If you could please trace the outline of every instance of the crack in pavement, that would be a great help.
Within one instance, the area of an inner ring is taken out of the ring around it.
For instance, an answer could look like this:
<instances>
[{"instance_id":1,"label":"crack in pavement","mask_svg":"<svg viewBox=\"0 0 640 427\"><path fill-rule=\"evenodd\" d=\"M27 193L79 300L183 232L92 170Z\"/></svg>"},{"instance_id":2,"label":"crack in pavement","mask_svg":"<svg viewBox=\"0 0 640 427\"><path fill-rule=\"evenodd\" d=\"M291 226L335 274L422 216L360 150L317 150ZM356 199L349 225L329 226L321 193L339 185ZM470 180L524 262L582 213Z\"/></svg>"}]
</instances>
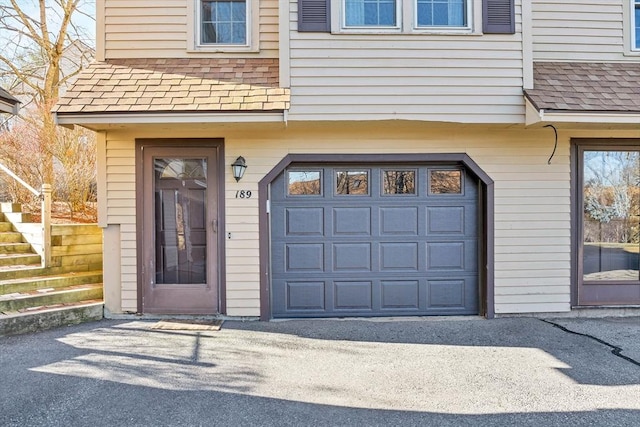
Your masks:
<instances>
[{"instance_id":1,"label":"crack in pavement","mask_svg":"<svg viewBox=\"0 0 640 427\"><path fill-rule=\"evenodd\" d=\"M589 338L593 340L610 348L612 354L629 362L635 365L640 366L640 362L630 357L626 356L622 353L623 349L622 348L607 342L601 339L591 335L574 331L571 330L561 325L546 319L538 319L557 328L565 332L572 334Z\"/></svg>"}]
</instances>

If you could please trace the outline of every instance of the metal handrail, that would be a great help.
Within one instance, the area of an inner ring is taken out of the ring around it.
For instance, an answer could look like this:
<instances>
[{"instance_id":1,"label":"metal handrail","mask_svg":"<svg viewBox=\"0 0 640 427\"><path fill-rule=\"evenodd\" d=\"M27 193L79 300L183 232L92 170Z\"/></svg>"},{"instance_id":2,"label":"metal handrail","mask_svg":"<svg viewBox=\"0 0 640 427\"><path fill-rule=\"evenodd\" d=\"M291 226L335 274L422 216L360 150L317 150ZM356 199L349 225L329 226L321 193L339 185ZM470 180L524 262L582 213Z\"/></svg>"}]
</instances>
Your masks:
<instances>
[{"instance_id":1,"label":"metal handrail","mask_svg":"<svg viewBox=\"0 0 640 427\"><path fill-rule=\"evenodd\" d=\"M31 186L19 177L8 168L1 163L0 164L0 169L1 169L17 181L23 186L26 188L37 197L41 197L42 193L36 190Z\"/></svg>"}]
</instances>

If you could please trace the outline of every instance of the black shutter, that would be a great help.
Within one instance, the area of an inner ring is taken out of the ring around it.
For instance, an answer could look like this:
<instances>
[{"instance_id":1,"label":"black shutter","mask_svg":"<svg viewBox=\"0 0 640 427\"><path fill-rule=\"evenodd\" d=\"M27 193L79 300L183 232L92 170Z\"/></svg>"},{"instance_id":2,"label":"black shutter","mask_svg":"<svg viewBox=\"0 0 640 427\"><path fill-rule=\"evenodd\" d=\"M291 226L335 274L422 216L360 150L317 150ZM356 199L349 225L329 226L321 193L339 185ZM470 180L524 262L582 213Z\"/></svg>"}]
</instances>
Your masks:
<instances>
[{"instance_id":1,"label":"black shutter","mask_svg":"<svg viewBox=\"0 0 640 427\"><path fill-rule=\"evenodd\" d=\"M298 31L303 32L331 32L330 19L330 0L298 0Z\"/></svg>"},{"instance_id":2,"label":"black shutter","mask_svg":"<svg viewBox=\"0 0 640 427\"><path fill-rule=\"evenodd\" d=\"M514 0L483 0L483 32L487 34L515 34L515 11Z\"/></svg>"}]
</instances>

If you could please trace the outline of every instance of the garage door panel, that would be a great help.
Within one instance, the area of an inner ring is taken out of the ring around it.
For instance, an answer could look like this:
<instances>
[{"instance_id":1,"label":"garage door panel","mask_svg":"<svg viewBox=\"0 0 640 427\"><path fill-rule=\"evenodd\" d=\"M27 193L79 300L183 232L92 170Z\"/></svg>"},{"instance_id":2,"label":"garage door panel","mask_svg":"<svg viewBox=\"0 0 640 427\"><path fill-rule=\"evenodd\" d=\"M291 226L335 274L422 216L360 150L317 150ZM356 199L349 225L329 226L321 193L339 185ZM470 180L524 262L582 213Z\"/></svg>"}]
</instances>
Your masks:
<instances>
[{"instance_id":1,"label":"garage door panel","mask_svg":"<svg viewBox=\"0 0 640 427\"><path fill-rule=\"evenodd\" d=\"M373 284L369 281L334 281L334 305L336 310L361 310L370 311L373 307Z\"/></svg>"},{"instance_id":2,"label":"garage door panel","mask_svg":"<svg viewBox=\"0 0 640 427\"><path fill-rule=\"evenodd\" d=\"M333 259L333 272L348 271L369 272L372 270L371 247L371 243L340 243L332 245Z\"/></svg>"},{"instance_id":3,"label":"garage door panel","mask_svg":"<svg viewBox=\"0 0 640 427\"><path fill-rule=\"evenodd\" d=\"M302 271L309 272L324 272L324 246L322 243L312 244L299 244L295 243L286 245L286 272L298 272Z\"/></svg>"},{"instance_id":4,"label":"garage door panel","mask_svg":"<svg viewBox=\"0 0 640 427\"><path fill-rule=\"evenodd\" d=\"M339 236L343 235L352 236L371 236L371 208L367 207L346 207L344 208L333 208L333 236Z\"/></svg>"},{"instance_id":5,"label":"garage door panel","mask_svg":"<svg viewBox=\"0 0 640 427\"><path fill-rule=\"evenodd\" d=\"M415 311L420 309L420 285L418 280L406 280L402 281L398 280L392 281L381 281L381 309L385 310L402 310L404 311L411 310Z\"/></svg>"},{"instance_id":6,"label":"garage door panel","mask_svg":"<svg viewBox=\"0 0 640 427\"><path fill-rule=\"evenodd\" d=\"M309 311L309 310L316 311L325 311L325 283L322 281L310 281L308 282L287 282L286 285L287 292L286 299L286 307L288 311L296 310Z\"/></svg>"},{"instance_id":7,"label":"garage door panel","mask_svg":"<svg viewBox=\"0 0 640 427\"><path fill-rule=\"evenodd\" d=\"M465 242L432 242L427 244L427 270L465 270Z\"/></svg>"},{"instance_id":8,"label":"garage door panel","mask_svg":"<svg viewBox=\"0 0 640 427\"><path fill-rule=\"evenodd\" d=\"M444 280L427 280L428 294L428 308L433 309L456 309L461 312L472 314L477 312L477 279L473 277Z\"/></svg>"},{"instance_id":9,"label":"garage door panel","mask_svg":"<svg viewBox=\"0 0 640 427\"><path fill-rule=\"evenodd\" d=\"M379 244L380 252L380 271L418 271L419 257L418 251L419 247L418 243L405 243L385 242Z\"/></svg>"},{"instance_id":10,"label":"garage door panel","mask_svg":"<svg viewBox=\"0 0 640 427\"><path fill-rule=\"evenodd\" d=\"M418 236L418 207L382 207L380 210L380 235Z\"/></svg>"},{"instance_id":11,"label":"garage door panel","mask_svg":"<svg viewBox=\"0 0 640 427\"><path fill-rule=\"evenodd\" d=\"M324 209L321 207L303 207L301 208L288 208L285 210L286 226L286 236L324 236ZM275 231L278 232L277 228Z\"/></svg>"},{"instance_id":12,"label":"garage door panel","mask_svg":"<svg viewBox=\"0 0 640 427\"><path fill-rule=\"evenodd\" d=\"M453 307L464 308L465 304L465 284L464 280L428 280L429 297L428 302L429 307Z\"/></svg>"},{"instance_id":13,"label":"garage door panel","mask_svg":"<svg viewBox=\"0 0 640 427\"><path fill-rule=\"evenodd\" d=\"M465 231L465 208L462 206L454 206L444 207L427 207L427 234L455 234L462 235Z\"/></svg>"}]
</instances>

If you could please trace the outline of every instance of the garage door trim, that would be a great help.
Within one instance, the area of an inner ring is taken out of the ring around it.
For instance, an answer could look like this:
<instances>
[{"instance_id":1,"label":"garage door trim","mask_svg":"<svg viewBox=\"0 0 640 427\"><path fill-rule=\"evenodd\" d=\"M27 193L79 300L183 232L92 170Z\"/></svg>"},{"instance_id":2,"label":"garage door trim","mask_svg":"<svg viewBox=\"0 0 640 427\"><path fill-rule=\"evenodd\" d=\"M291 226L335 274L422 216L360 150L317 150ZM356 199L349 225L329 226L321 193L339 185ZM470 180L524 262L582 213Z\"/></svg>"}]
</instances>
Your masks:
<instances>
[{"instance_id":1,"label":"garage door trim","mask_svg":"<svg viewBox=\"0 0 640 427\"><path fill-rule=\"evenodd\" d=\"M480 180L479 196L480 212L482 216L479 238L483 247L479 273L480 287L480 312L487 318L493 318L495 313L494 306L494 182L466 153L450 153L428 154L409 153L405 154L290 154L284 157L259 183L259 198L260 280L260 313L261 320L269 320L271 316L270 291L270 242L268 204L269 192L269 185L292 163L299 165L314 163L338 164L377 163L387 163L396 165L407 164L420 164L457 163L465 167Z\"/></svg>"}]
</instances>

